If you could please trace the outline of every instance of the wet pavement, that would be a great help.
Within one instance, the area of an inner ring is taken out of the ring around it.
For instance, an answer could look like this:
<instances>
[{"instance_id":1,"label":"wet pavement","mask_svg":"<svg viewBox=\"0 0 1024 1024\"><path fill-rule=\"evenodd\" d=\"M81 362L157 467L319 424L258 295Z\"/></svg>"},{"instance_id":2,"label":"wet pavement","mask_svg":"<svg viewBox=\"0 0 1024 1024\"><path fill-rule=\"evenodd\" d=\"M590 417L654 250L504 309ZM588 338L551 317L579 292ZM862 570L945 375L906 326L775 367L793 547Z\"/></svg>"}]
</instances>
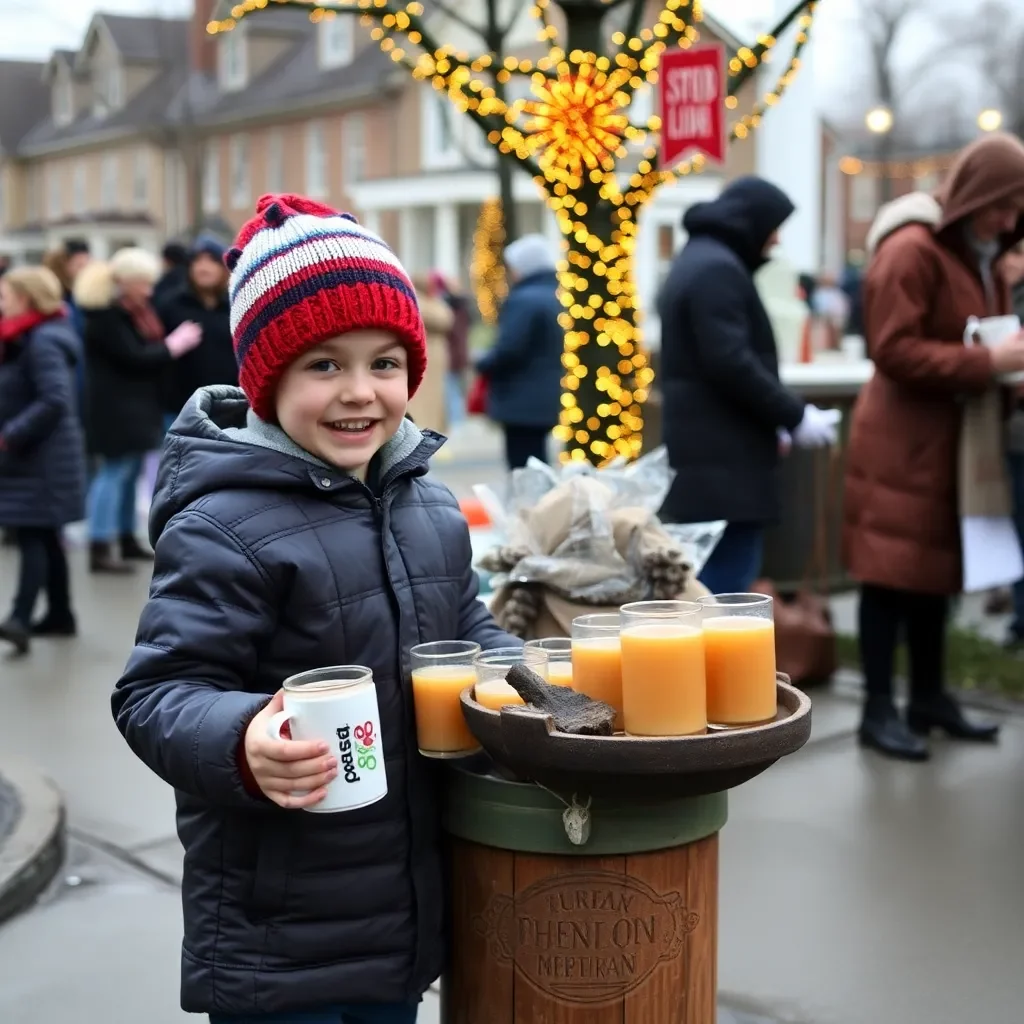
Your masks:
<instances>
[{"instance_id":1,"label":"wet pavement","mask_svg":"<svg viewBox=\"0 0 1024 1024\"><path fill-rule=\"evenodd\" d=\"M858 713L856 689L844 683L815 694L814 728L809 746L731 795L730 820L722 834L719 982L724 1003L720 1024L1020 1024L1024 1010L1024 717L1008 717L997 747L971 747L936 741L934 761L925 765L894 764L857 750L853 737ZM181 852L173 831L172 792L133 757L109 716L109 691L125 663L148 580L91 578L84 570L84 553L76 548L71 555L81 634L76 640L37 642L28 660L0 660L0 683L5 713L4 752L32 761L50 775L66 794L71 838L68 864L46 901L0 928L0 1020L6 1024L52 1024L69 1019L94 1024L179 1024L191 1018L177 1010ZM463 494L478 478L501 479L486 448L478 457L463 454L438 469ZM0 551L0 609L9 600L15 566L11 551ZM421 1014L421 1024L437 1024L437 1002L431 997Z\"/></svg>"}]
</instances>

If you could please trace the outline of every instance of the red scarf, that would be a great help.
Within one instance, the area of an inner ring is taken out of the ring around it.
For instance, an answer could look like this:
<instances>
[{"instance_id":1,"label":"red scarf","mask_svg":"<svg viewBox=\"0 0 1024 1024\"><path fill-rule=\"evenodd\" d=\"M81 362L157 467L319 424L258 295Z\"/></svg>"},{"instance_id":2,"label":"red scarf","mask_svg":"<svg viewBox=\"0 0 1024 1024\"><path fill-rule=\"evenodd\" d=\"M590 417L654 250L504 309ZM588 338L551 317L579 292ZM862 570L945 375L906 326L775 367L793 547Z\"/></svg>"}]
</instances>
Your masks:
<instances>
[{"instance_id":1,"label":"red scarf","mask_svg":"<svg viewBox=\"0 0 1024 1024\"><path fill-rule=\"evenodd\" d=\"M30 332L41 324L53 319L63 318L64 314L63 310L50 314L44 314L33 310L17 316L0 319L0 342L11 342Z\"/></svg>"},{"instance_id":2,"label":"red scarf","mask_svg":"<svg viewBox=\"0 0 1024 1024\"><path fill-rule=\"evenodd\" d=\"M162 341L166 333L163 325L149 301L145 299L138 300L123 297L118 301L122 308L130 315L136 330L143 339L151 342Z\"/></svg>"}]
</instances>

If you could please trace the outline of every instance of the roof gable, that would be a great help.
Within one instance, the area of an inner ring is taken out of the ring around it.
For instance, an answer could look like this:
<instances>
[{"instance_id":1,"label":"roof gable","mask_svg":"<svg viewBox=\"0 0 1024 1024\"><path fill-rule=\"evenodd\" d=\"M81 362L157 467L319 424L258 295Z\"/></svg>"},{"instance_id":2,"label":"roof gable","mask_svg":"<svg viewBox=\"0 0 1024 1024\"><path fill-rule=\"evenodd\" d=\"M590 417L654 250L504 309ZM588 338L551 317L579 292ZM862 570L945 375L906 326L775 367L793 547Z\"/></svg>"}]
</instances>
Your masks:
<instances>
[{"instance_id":1,"label":"roof gable","mask_svg":"<svg viewBox=\"0 0 1024 1024\"><path fill-rule=\"evenodd\" d=\"M48 115L50 97L44 75L47 65L42 62L12 61L0 61L0 151L12 151L38 122Z\"/></svg>"}]
</instances>

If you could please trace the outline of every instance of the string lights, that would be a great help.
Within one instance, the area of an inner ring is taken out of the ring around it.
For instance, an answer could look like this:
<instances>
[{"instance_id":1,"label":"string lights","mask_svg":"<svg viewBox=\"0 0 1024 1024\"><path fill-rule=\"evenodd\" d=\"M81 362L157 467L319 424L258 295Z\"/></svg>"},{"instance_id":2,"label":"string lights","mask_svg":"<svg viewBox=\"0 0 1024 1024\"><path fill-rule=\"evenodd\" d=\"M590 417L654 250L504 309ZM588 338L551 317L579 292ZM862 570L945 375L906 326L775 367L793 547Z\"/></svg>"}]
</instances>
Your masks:
<instances>
[{"instance_id":1,"label":"string lights","mask_svg":"<svg viewBox=\"0 0 1024 1024\"><path fill-rule=\"evenodd\" d=\"M558 223L563 239L563 258L558 266L564 336L562 409L556 434L565 444L564 459L602 462L617 455L635 457L642 448L643 410L654 376L641 346L639 296L632 271L639 211L662 183L705 169L706 161L698 155L670 169L657 167L660 118L652 117L639 126L629 122L633 92L645 85L656 86L661 54L670 46L690 47L698 41L703 14L700 0L667 0L651 26L641 26L642 4L630 5L624 27L612 35L613 51L599 54L580 47L565 49L549 13L550 0L535 0L531 12L548 52L538 59L465 52L435 39L416 0L339 0L330 4L307 0L241 0L225 20L210 23L210 33L228 31L246 15L272 5L305 7L314 21L345 11L358 15L382 49L422 81L445 93L456 108L476 121L503 158L516 158L532 175ZM730 60L727 108L738 111L740 88L772 54L781 33L796 19L798 26L793 55L774 86L731 126L731 139L746 139L760 124L765 112L778 102L797 73L812 23L817 0L795 0L793 8L772 33L759 36L754 47L740 47ZM473 276L485 317L495 316L504 278L500 257L494 253L500 204L482 208L474 243ZM567 40L584 39L581 7L564 7ZM504 87L516 76L529 79L530 97L508 101ZM594 11L609 4L593 0Z\"/></svg>"},{"instance_id":2,"label":"string lights","mask_svg":"<svg viewBox=\"0 0 1024 1024\"><path fill-rule=\"evenodd\" d=\"M504 220L500 198L490 198L482 204L474 233L471 272L472 287L484 322L491 325L497 323L498 310L507 295L507 282L503 258L505 239Z\"/></svg>"},{"instance_id":3,"label":"string lights","mask_svg":"<svg viewBox=\"0 0 1024 1024\"><path fill-rule=\"evenodd\" d=\"M877 161L867 160L852 156L843 156L838 163L838 168L845 176L856 176L885 177L895 179L920 179L942 174L950 168L956 159L956 153L950 153L910 160Z\"/></svg>"}]
</instances>

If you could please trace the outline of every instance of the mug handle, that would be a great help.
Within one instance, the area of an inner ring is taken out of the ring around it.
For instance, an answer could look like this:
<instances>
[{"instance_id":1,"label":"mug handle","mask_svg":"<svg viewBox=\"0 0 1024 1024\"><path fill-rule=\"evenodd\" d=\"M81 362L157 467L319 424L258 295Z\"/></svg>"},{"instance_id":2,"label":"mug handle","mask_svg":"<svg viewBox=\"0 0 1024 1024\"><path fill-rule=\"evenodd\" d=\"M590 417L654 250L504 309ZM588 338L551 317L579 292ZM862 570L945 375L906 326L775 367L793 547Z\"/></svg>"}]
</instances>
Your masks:
<instances>
[{"instance_id":1,"label":"mug handle","mask_svg":"<svg viewBox=\"0 0 1024 1024\"><path fill-rule=\"evenodd\" d=\"M272 716L267 725L267 733L269 737L274 740L280 740L285 739L281 731L285 724L289 722L293 716L288 710L282 710Z\"/></svg>"}]
</instances>

